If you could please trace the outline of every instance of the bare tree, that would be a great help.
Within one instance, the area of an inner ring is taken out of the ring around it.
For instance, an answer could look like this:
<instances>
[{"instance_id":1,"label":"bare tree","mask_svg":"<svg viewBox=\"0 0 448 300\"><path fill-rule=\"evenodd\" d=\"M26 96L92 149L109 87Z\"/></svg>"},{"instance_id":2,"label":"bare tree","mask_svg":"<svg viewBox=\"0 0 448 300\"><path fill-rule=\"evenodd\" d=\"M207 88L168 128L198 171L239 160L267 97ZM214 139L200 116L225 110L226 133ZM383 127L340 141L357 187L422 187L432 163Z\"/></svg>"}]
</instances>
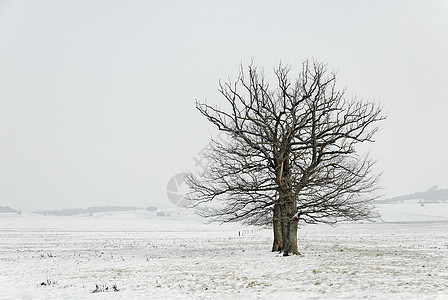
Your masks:
<instances>
[{"instance_id":1,"label":"bare tree","mask_svg":"<svg viewBox=\"0 0 448 300\"><path fill-rule=\"evenodd\" d=\"M368 156L360 157L355 150L356 143L373 142L373 136L378 130L377 122L384 119L379 106L373 102L346 98L344 89L336 90L336 74L327 72L326 65L316 61L305 61L297 78L293 82L289 77L290 69L281 65L274 71L276 78L276 87L272 88L261 72L251 65L245 73L242 67L237 82L220 83L220 91L228 105L227 110L211 106L206 103L195 102L198 110L221 131L228 133L229 143L212 141L212 150L208 155L208 163L205 171L198 174L187 173L187 182L192 190L191 197L198 204L205 202L218 203L204 215L220 222L241 221L251 224L272 224L274 232L273 251L283 251L284 255L299 254L297 243L297 231L299 220L310 223L324 222L333 223L343 219L355 220L369 218L375 214L369 202L375 197L373 192L377 189L378 177L373 171L374 161Z\"/></svg>"}]
</instances>

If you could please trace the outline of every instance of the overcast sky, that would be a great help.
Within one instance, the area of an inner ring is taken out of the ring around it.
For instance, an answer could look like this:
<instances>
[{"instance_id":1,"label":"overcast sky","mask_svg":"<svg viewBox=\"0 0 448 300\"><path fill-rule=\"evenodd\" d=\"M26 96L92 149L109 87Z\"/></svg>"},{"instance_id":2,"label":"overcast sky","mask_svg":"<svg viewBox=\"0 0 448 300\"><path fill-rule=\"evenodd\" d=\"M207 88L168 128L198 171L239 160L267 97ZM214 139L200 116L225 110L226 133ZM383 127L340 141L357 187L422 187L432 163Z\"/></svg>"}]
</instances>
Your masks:
<instances>
[{"instance_id":1,"label":"overcast sky","mask_svg":"<svg viewBox=\"0 0 448 300\"><path fill-rule=\"evenodd\" d=\"M315 58L327 63L330 70L337 70L339 86L348 88L348 94L381 102L389 115L374 143L365 147L379 160L378 169L384 170L382 184L387 197L425 190L435 184L448 189L448 98L448 1L110 1L27 1L0 1L0 204L28 211L40 209L99 206L103 205L170 206L165 190L171 177L194 166L194 159L216 132L194 108L194 99L222 102L217 91L218 79L236 78L240 62L249 65L251 58L268 73L281 61L288 62L296 71L305 58Z\"/></svg>"}]
</instances>

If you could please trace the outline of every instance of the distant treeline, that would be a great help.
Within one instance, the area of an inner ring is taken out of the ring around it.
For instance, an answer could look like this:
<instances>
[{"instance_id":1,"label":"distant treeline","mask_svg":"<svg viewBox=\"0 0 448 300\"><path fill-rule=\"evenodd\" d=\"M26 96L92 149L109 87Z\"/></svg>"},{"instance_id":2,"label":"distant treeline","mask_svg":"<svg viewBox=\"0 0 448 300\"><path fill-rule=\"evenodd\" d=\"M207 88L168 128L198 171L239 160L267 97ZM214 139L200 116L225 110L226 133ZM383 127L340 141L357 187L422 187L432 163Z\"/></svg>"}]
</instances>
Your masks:
<instances>
[{"instance_id":1,"label":"distant treeline","mask_svg":"<svg viewBox=\"0 0 448 300\"><path fill-rule=\"evenodd\" d=\"M39 211L35 212L35 213L47 215L52 215L63 216L83 214L89 214L107 212L133 211L134 211L138 209L142 209L144 208L129 206L104 206L100 207L90 207L86 209L82 208L65 209L57 210L53 210Z\"/></svg>"},{"instance_id":2,"label":"distant treeline","mask_svg":"<svg viewBox=\"0 0 448 300\"><path fill-rule=\"evenodd\" d=\"M0 206L0 213L15 213L19 212L17 210L10 207L4 206Z\"/></svg>"},{"instance_id":3,"label":"distant treeline","mask_svg":"<svg viewBox=\"0 0 448 300\"><path fill-rule=\"evenodd\" d=\"M424 192L418 192L411 194L399 196L383 200L378 200L374 203L393 203L410 200L424 200L425 203L431 203L448 202L448 189L441 189L437 186L433 186L428 190Z\"/></svg>"}]
</instances>

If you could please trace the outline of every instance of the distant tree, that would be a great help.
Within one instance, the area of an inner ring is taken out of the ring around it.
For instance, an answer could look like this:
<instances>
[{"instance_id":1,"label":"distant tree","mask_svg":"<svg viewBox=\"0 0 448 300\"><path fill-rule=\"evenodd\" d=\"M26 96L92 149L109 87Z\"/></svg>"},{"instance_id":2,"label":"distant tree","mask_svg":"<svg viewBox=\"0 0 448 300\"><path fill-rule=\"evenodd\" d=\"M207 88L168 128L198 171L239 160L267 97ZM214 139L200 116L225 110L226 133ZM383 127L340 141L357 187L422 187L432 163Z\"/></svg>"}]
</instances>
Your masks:
<instances>
[{"instance_id":1,"label":"distant tree","mask_svg":"<svg viewBox=\"0 0 448 300\"><path fill-rule=\"evenodd\" d=\"M282 251L284 255L299 254L297 243L297 232L299 220L310 223L324 222L334 223L340 220L357 220L371 217L376 214L369 202L375 198L379 175L373 172L374 161L368 156L361 156L356 153L355 146L360 143L373 142L373 136L378 130L378 122L384 119L380 106L371 101L363 101L355 98L347 99L344 89L336 90L336 74L327 72L326 64L308 60L303 63L301 71L293 81L289 78L290 68L281 65L274 70L276 85L274 89L256 67L250 65L245 73L242 67L236 82L220 83L219 90L229 106L225 109L196 101L198 111L219 129L228 134L228 143L212 140L211 149L207 154L207 164L205 170L196 174L186 173L187 182L191 189L190 199L197 205L206 202L216 203L202 214L220 222L242 221L248 224L272 224L274 233L273 251Z\"/></svg>"}]
</instances>

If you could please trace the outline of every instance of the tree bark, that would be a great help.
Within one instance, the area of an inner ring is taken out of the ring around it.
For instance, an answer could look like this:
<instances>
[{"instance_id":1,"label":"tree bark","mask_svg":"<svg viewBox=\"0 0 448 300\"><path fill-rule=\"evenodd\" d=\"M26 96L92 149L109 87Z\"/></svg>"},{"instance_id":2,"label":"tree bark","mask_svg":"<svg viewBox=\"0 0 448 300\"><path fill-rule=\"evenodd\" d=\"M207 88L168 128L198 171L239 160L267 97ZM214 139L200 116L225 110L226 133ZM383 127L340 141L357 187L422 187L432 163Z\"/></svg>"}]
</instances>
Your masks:
<instances>
[{"instance_id":1,"label":"tree bark","mask_svg":"<svg viewBox=\"0 0 448 300\"><path fill-rule=\"evenodd\" d=\"M298 220L299 219L295 218L291 220L288 220L288 230L287 228L288 234L288 244L289 248L284 250L284 255L286 256L290 254L299 255L301 254L298 250L298 242L297 238L298 226Z\"/></svg>"},{"instance_id":2,"label":"tree bark","mask_svg":"<svg viewBox=\"0 0 448 300\"><path fill-rule=\"evenodd\" d=\"M287 257L290 246L289 245L290 240L288 238L288 223L286 215L284 213L282 214L281 225L282 233L283 247L282 251L285 257L286 255Z\"/></svg>"},{"instance_id":3,"label":"tree bark","mask_svg":"<svg viewBox=\"0 0 448 300\"><path fill-rule=\"evenodd\" d=\"M273 223L274 241L273 243L272 252L281 252L283 247L282 227L281 218L281 210L280 205L276 203L275 205L274 203Z\"/></svg>"},{"instance_id":4,"label":"tree bark","mask_svg":"<svg viewBox=\"0 0 448 300\"><path fill-rule=\"evenodd\" d=\"M283 224L282 228L283 232L283 245L284 243L283 252L283 256L289 256L290 254L299 255L298 246L297 234L298 230L298 223L299 217L298 219L297 212L296 201L292 200L293 201L289 201L288 206L285 210L285 214L283 218Z\"/></svg>"}]
</instances>

